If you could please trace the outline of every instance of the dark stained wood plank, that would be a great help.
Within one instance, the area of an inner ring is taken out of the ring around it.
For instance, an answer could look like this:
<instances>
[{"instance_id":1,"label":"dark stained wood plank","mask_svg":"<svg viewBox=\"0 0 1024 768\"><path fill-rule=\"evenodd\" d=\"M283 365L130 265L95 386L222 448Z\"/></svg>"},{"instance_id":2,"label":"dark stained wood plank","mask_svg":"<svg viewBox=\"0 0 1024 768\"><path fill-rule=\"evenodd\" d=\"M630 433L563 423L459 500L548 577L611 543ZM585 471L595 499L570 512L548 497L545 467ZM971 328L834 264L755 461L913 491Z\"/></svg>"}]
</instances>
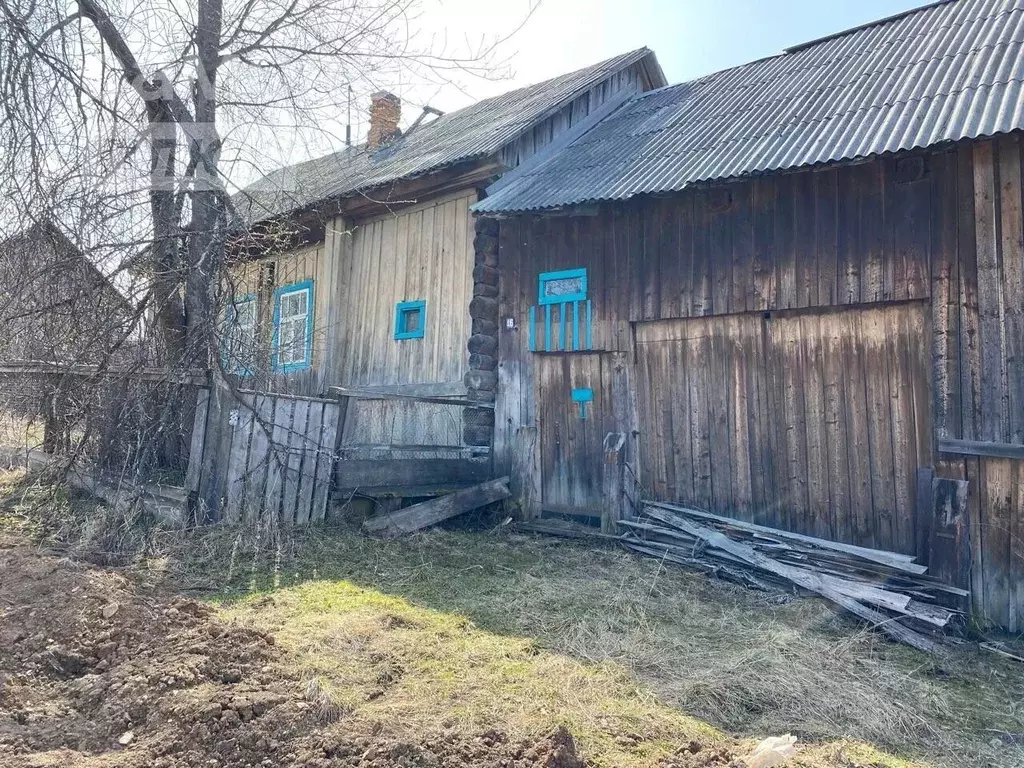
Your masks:
<instances>
[{"instance_id":1,"label":"dark stained wood plank","mask_svg":"<svg viewBox=\"0 0 1024 768\"><path fill-rule=\"evenodd\" d=\"M797 277L798 265L797 244L794 238L794 189L795 179L793 175L784 174L771 177L776 187L774 240L775 258L775 270L777 277L777 294L775 308L784 309L797 306Z\"/></svg>"},{"instance_id":2,"label":"dark stained wood plank","mask_svg":"<svg viewBox=\"0 0 1024 768\"><path fill-rule=\"evenodd\" d=\"M830 532L828 537L843 541L854 541L852 506L848 458L849 442L845 403L845 372L842 338L844 327L838 312L821 316L822 359L824 400L823 407L826 450L822 457L827 461L830 507Z\"/></svg>"},{"instance_id":3,"label":"dark stained wood plank","mask_svg":"<svg viewBox=\"0 0 1024 768\"><path fill-rule=\"evenodd\" d=\"M887 275L887 267L891 267L891 261L887 257L888 246L891 242L891 231L886 225L886 166L882 163L869 163L854 167L855 189L860 213L859 234L861 265L860 302L868 303L892 299L892 283L891 270Z\"/></svg>"},{"instance_id":4,"label":"dark stained wood plank","mask_svg":"<svg viewBox=\"0 0 1024 768\"><path fill-rule=\"evenodd\" d=\"M1004 396L1006 377L1005 360L1003 352L1002 284L999 245L997 240L998 196L997 159L993 142L987 141L975 144L974 184L975 200L975 232L977 248L977 280L980 382L979 424L978 439L1007 442L1007 436L1003 429L1004 419Z\"/></svg>"},{"instance_id":5,"label":"dark stained wood plank","mask_svg":"<svg viewBox=\"0 0 1024 768\"><path fill-rule=\"evenodd\" d=\"M1011 596L1015 594L1015 585L1011 585L1011 553L1012 549L1011 532L1011 523L1014 514L1013 505L1016 499L1016 467L1011 459L981 459L980 495L982 520L981 526L984 576L985 617L1001 626L1008 627L1017 621L1015 606L1011 611Z\"/></svg>"},{"instance_id":6,"label":"dark stained wood plank","mask_svg":"<svg viewBox=\"0 0 1024 768\"><path fill-rule=\"evenodd\" d=\"M704 508L712 508L714 499L713 490L711 449L710 400L709 345L707 335L706 323L701 323L703 327L694 329L694 334L685 340L685 361L689 374L687 378L690 428L691 432L691 448L693 483L693 497L696 504Z\"/></svg>"},{"instance_id":7,"label":"dark stained wood plank","mask_svg":"<svg viewBox=\"0 0 1024 768\"><path fill-rule=\"evenodd\" d=\"M675 208L678 228L677 240L678 244L678 274L676 280L672 283L675 287L677 294L676 302L679 308L679 316L690 316L693 312L693 289L696 253L695 252L695 216L694 212L695 198L691 193L677 199Z\"/></svg>"},{"instance_id":8,"label":"dark stained wood plank","mask_svg":"<svg viewBox=\"0 0 1024 768\"><path fill-rule=\"evenodd\" d=\"M721 315L734 311L731 304L732 284L732 228L734 224L731 208L721 209L722 203L719 198L729 190L712 189L710 193L712 199L709 203L708 223L709 233L708 266L711 276L711 299L710 312Z\"/></svg>"},{"instance_id":9,"label":"dark stained wood plank","mask_svg":"<svg viewBox=\"0 0 1024 768\"><path fill-rule=\"evenodd\" d=\"M824 374L823 365L824 346L829 341L825 335L821 315L805 315L800 318L800 336L804 345L803 420L805 431L807 466L807 484L809 519L806 528L812 535L825 538L834 535L830 512L830 498Z\"/></svg>"},{"instance_id":10,"label":"dark stained wood plank","mask_svg":"<svg viewBox=\"0 0 1024 768\"><path fill-rule=\"evenodd\" d=\"M641 209L645 248L640 268L643 287L643 303L641 313L643 320L653 320L661 316L662 291L662 269L671 269L674 234L669 226L671 202L663 200L657 200Z\"/></svg>"},{"instance_id":11,"label":"dark stained wood plank","mask_svg":"<svg viewBox=\"0 0 1024 768\"><path fill-rule=\"evenodd\" d=\"M977 458L968 458L963 462L965 479L968 483L968 519L970 530L971 560L971 599L973 612L982 617L988 615L985 588L985 566L988 553L986 552L983 532L986 526L983 496L981 460Z\"/></svg>"},{"instance_id":12,"label":"dark stained wood plank","mask_svg":"<svg viewBox=\"0 0 1024 768\"><path fill-rule=\"evenodd\" d=\"M844 383L844 398L846 407L847 441L847 457L851 487L851 505L852 541L864 546L870 546L874 539L874 517L873 512L871 446L867 392L867 367L864 359L862 313L846 313L839 318L843 329L841 336L844 359L842 365L845 370Z\"/></svg>"},{"instance_id":13,"label":"dark stained wood plank","mask_svg":"<svg viewBox=\"0 0 1024 768\"><path fill-rule=\"evenodd\" d=\"M894 275L894 299L921 299L929 296L929 253L931 222L932 188L937 181L934 175L926 175L916 181L895 184L893 188L895 198L891 217L894 234L894 250L891 256Z\"/></svg>"},{"instance_id":14,"label":"dark stained wood plank","mask_svg":"<svg viewBox=\"0 0 1024 768\"><path fill-rule=\"evenodd\" d=\"M775 495L766 511L768 525L790 530L793 519L794 493L787 436L788 426L785 406L787 385L785 335L778 325L787 323L784 318L773 315L765 323L764 329L765 337L766 384L765 393L768 434L770 443L771 465L774 471L773 481Z\"/></svg>"},{"instance_id":15,"label":"dark stained wood plank","mask_svg":"<svg viewBox=\"0 0 1024 768\"><path fill-rule=\"evenodd\" d=\"M960 412L959 327L959 270L957 220L957 154L950 151L930 156L932 178L931 195L932 216L930 220L931 283L932 345L932 373L934 385L933 418L937 437L959 437L962 429Z\"/></svg>"},{"instance_id":16,"label":"dark stained wood plank","mask_svg":"<svg viewBox=\"0 0 1024 768\"><path fill-rule=\"evenodd\" d=\"M960 264L959 297L959 312L960 322L959 357L961 404L961 438L970 440L982 438L980 410L981 405L978 298L977 245L975 237L974 145L959 147L958 154L957 184L958 204L958 249Z\"/></svg>"},{"instance_id":17,"label":"dark stained wood plank","mask_svg":"<svg viewBox=\"0 0 1024 768\"><path fill-rule=\"evenodd\" d=\"M890 379L888 368L890 364L885 317L889 310L861 312L861 327L866 385L869 462L870 470L873 527L870 546L891 550L895 549L895 533L896 499L893 454Z\"/></svg>"},{"instance_id":18,"label":"dark stained wood plank","mask_svg":"<svg viewBox=\"0 0 1024 768\"><path fill-rule=\"evenodd\" d=\"M356 489L368 491L383 487L416 486L450 484L469 484L481 482L489 477L490 462L485 459L342 459L337 462L335 484L338 489L349 491ZM301 415L296 411L297 420Z\"/></svg>"},{"instance_id":19,"label":"dark stained wood plank","mask_svg":"<svg viewBox=\"0 0 1024 768\"><path fill-rule=\"evenodd\" d=\"M814 173L815 187L815 251L818 279L817 296L819 305L828 306L838 304L838 280L837 276L838 260L838 188L839 172L833 168Z\"/></svg>"},{"instance_id":20,"label":"dark stained wood plank","mask_svg":"<svg viewBox=\"0 0 1024 768\"><path fill-rule=\"evenodd\" d=\"M860 204L855 166L843 166L838 169L838 234L837 240L838 254L838 304L853 304L861 301L861 243L860 233L861 223Z\"/></svg>"},{"instance_id":21,"label":"dark stained wood plank","mask_svg":"<svg viewBox=\"0 0 1024 768\"><path fill-rule=\"evenodd\" d=\"M916 470L920 465L916 441L914 383L918 379L927 379L928 367L923 365L916 371L911 369L911 361L904 352L911 345L920 347L919 337L911 337L910 315L918 310L918 305L894 305L884 310L884 329L886 364L888 383L889 434L893 466L892 481L894 499L888 548L900 552L915 553L917 546L915 531L915 506Z\"/></svg>"},{"instance_id":22,"label":"dark stained wood plank","mask_svg":"<svg viewBox=\"0 0 1024 768\"><path fill-rule=\"evenodd\" d=\"M713 280L711 250L712 244L710 228L709 194L708 190L696 190L693 194L694 201L693 214L692 263L690 316L703 316L713 313Z\"/></svg>"},{"instance_id":23,"label":"dark stained wood plank","mask_svg":"<svg viewBox=\"0 0 1024 768\"><path fill-rule=\"evenodd\" d=\"M786 505L783 518L787 530L810 533L807 525L809 514L807 457L806 452L806 429L803 399L804 377L803 340L801 335L800 320L799 316L774 319L767 325L770 336L769 343L775 351L779 390L774 394L778 405L775 415L777 422L778 444L785 466L784 470L787 492L785 499Z\"/></svg>"},{"instance_id":24,"label":"dark stained wood plank","mask_svg":"<svg viewBox=\"0 0 1024 768\"><path fill-rule=\"evenodd\" d=\"M775 220L776 190L773 180L768 178L757 178L752 181L753 191L753 229L754 243L753 288L754 310L768 310L776 307L776 269Z\"/></svg>"},{"instance_id":25,"label":"dark stained wood plank","mask_svg":"<svg viewBox=\"0 0 1024 768\"><path fill-rule=\"evenodd\" d=\"M956 587L969 588L970 556L968 505L968 483L963 480L943 478L929 478L930 492L927 497L931 507L928 529L927 563L930 575Z\"/></svg>"},{"instance_id":26,"label":"dark stained wood plank","mask_svg":"<svg viewBox=\"0 0 1024 768\"><path fill-rule=\"evenodd\" d=\"M533 426L520 426L515 433L515 449L512 459L511 492L513 497L519 504L523 519L538 519L541 514L541 473L538 429Z\"/></svg>"},{"instance_id":27,"label":"dark stained wood plank","mask_svg":"<svg viewBox=\"0 0 1024 768\"><path fill-rule=\"evenodd\" d=\"M717 317L709 321L709 330L706 349L709 372L708 382L709 422L710 443L709 448L712 471L712 491L713 509L730 509L735 507L735 498L733 490L734 475L732 449L734 430L730 426L730 396L731 392L729 364L734 353L733 345L726 328L730 317Z\"/></svg>"},{"instance_id":28,"label":"dark stained wood plank","mask_svg":"<svg viewBox=\"0 0 1024 768\"><path fill-rule=\"evenodd\" d=\"M1024 459L1024 446L1016 444L985 441L972 441L947 438L939 438L938 443L938 449L940 453L964 456L1016 459Z\"/></svg>"},{"instance_id":29,"label":"dark stained wood plank","mask_svg":"<svg viewBox=\"0 0 1024 768\"><path fill-rule=\"evenodd\" d=\"M722 383L728 390L730 410L728 433L730 443L733 495L732 503L736 514L742 519L752 520L753 494L749 427L750 423L749 381L746 338L752 329L757 330L757 324L750 316L734 315L725 319L727 328L726 340L729 346L721 352L728 357L728 381Z\"/></svg>"},{"instance_id":30,"label":"dark stained wood plank","mask_svg":"<svg viewBox=\"0 0 1024 768\"><path fill-rule=\"evenodd\" d=\"M912 480L916 467L936 465L935 432L933 425L933 397L929 373L930 367L929 350L920 341L926 337L931 323L926 302L917 304L916 310L901 316L902 339L900 356L903 373L908 382L903 388L909 387L913 405L910 444L915 456L907 459L908 484L911 489L911 509L914 504L913 495L917 492ZM914 551L914 542L920 539L915 528L911 528L913 538L908 540L908 551ZM911 413L908 408L908 419Z\"/></svg>"},{"instance_id":31,"label":"dark stained wood plank","mask_svg":"<svg viewBox=\"0 0 1024 768\"><path fill-rule=\"evenodd\" d=\"M732 257L730 274L731 292L729 304L732 313L755 310L753 293L754 264L752 198L753 188L752 182L746 181L733 185L732 190L731 228L732 238Z\"/></svg>"},{"instance_id":32,"label":"dark stained wood plank","mask_svg":"<svg viewBox=\"0 0 1024 768\"><path fill-rule=\"evenodd\" d=\"M786 486L778 486L776 467L777 462L774 444L774 419L771 409L771 398L773 370L767 342L768 334L765 325L771 321L763 317L752 324L748 343L751 362L751 378L755 395L755 405L751 422L752 454L756 469L753 478L755 485L755 514L752 522L766 524L775 519L775 512L780 502L780 495Z\"/></svg>"},{"instance_id":33,"label":"dark stained wood plank","mask_svg":"<svg viewBox=\"0 0 1024 768\"><path fill-rule=\"evenodd\" d=\"M1024 444L1024 219L1022 199L1022 153L1019 138L1015 135L999 138L1000 230L1001 279L1003 318L1005 372L1004 405L1006 420L1002 430L1006 440L1016 444Z\"/></svg>"},{"instance_id":34,"label":"dark stained wood plank","mask_svg":"<svg viewBox=\"0 0 1024 768\"><path fill-rule=\"evenodd\" d=\"M817 251L816 210L815 192L817 184L814 173L800 173L793 175L794 217L795 294L795 306L802 307L818 306L819 302L818 290L819 286L819 263L821 256Z\"/></svg>"}]
</instances>

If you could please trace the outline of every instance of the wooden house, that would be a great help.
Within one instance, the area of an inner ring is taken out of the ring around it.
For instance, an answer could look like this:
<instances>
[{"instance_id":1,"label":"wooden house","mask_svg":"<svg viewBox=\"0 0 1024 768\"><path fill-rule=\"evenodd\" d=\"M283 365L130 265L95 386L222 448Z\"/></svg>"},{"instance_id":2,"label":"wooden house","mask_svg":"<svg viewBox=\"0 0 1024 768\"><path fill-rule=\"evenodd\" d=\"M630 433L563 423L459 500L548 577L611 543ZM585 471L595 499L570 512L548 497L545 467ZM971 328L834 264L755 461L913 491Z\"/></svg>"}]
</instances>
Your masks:
<instances>
[{"instance_id":1,"label":"wooden house","mask_svg":"<svg viewBox=\"0 0 1024 768\"><path fill-rule=\"evenodd\" d=\"M0 243L0 283L4 288L0 298L0 324L5 329L0 344L0 360L9 363L26 361L67 364L92 364L109 361L110 356L125 344L134 311L130 302L89 258L52 222L44 220L10 236Z\"/></svg>"},{"instance_id":2,"label":"wooden house","mask_svg":"<svg viewBox=\"0 0 1024 768\"><path fill-rule=\"evenodd\" d=\"M510 473L527 514L601 517L609 529L635 494L690 504L739 518L846 542L915 554L937 573L970 588L977 614L1017 632L1024 626L1024 233L1021 178L1024 165L1024 4L1019 0L948 0L787 50L778 56L635 96L582 135L505 176L473 209L484 222L499 265L500 293L492 310L500 331L494 458L496 474Z\"/></svg>"},{"instance_id":3,"label":"wooden house","mask_svg":"<svg viewBox=\"0 0 1024 768\"><path fill-rule=\"evenodd\" d=\"M273 173L235 197L248 231L269 238L287 230L290 246L264 249L255 257L240 253L232 270L225 315L225 363L247 388L300 395L329 396L332 388L388 394L387 400L357 399L347 411L342 444L350 448L404 446L489 448L493 411L453 409L450 405L409 400L406 396L466 399L468 387L493 377L496 328L474 314L474 297L497 295L495 265L474 263L474 221L469 209L479 198L479 190L564 135L576 135L630 96L666 84L662 72L652 52L642 48L570 74L486 100L450 114L427 111L403 134L399 129L401 102L386 91L372 95L368 143ZM493 385L486 391L476 397L493 400Z\"/></svg>"}]
</instances>

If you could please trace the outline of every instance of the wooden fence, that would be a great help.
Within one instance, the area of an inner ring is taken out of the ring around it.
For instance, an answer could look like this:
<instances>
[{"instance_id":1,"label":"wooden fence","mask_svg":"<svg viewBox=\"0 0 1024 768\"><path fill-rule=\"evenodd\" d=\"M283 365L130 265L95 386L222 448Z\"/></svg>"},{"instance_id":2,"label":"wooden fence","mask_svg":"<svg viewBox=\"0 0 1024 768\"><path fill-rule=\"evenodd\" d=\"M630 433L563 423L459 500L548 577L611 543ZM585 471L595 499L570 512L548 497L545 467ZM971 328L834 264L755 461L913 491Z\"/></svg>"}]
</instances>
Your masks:
<instances>
[{"instance_id":1,"label":"wooden fence","mask_svg":"<svg viewBox=\"0 0 1024 768\"><path fill-rule=\"evenodd\" d=\"M326 514L339 430L340 410L338 401L264 393L244 392L218 405L207 389L198 395L190 461L186 479L186 488L198 504L197 518L210 521L243 522L266 516L287 525L323 521Z\"/></svg>"}]
</instances>

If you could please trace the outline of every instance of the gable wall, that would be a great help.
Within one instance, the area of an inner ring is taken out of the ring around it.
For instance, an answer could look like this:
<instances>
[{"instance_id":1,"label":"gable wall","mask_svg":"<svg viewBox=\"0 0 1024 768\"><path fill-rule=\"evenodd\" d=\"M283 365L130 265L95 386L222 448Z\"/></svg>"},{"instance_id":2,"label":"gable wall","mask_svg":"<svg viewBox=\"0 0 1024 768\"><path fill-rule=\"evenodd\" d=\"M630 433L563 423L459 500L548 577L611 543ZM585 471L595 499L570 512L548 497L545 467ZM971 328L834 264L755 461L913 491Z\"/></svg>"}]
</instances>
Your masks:
<instances>
[{"instance_id":1,"label":"gable wall","mask_svg":"<svg viewBox=\"0 0 1024 768\"><path fill-rule=\"evenodd\" d=\"M567 104L552 116L541 122L502 149L499 157L507 169L515 168L541 150L561 133L577 124L613 96L623 92L638 93L650 88L640 64L636 64L605 79Z\"/></svg>"}]
</instances>

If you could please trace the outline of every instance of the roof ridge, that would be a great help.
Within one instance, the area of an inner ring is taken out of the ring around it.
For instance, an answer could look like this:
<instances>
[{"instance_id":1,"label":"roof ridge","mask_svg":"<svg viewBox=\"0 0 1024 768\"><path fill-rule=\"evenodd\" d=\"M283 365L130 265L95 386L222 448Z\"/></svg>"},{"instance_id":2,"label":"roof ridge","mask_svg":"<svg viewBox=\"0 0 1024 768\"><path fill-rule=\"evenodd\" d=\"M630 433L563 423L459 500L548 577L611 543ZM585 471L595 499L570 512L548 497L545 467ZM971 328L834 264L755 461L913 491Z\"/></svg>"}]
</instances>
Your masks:
<instances>
[{"instance_id":1,"label":"roof ridge","mask_svg":"<svg viewBox=\"0 0 1024 768\"><path fill-rule=\"evenodd\" d=\"M933 0L931 2L879 19L868 22L785 48L778 56L799 52L815 45L867 29L893 22L914 14L959 1L960 0Z\"/></svg>"}]
</instances>

